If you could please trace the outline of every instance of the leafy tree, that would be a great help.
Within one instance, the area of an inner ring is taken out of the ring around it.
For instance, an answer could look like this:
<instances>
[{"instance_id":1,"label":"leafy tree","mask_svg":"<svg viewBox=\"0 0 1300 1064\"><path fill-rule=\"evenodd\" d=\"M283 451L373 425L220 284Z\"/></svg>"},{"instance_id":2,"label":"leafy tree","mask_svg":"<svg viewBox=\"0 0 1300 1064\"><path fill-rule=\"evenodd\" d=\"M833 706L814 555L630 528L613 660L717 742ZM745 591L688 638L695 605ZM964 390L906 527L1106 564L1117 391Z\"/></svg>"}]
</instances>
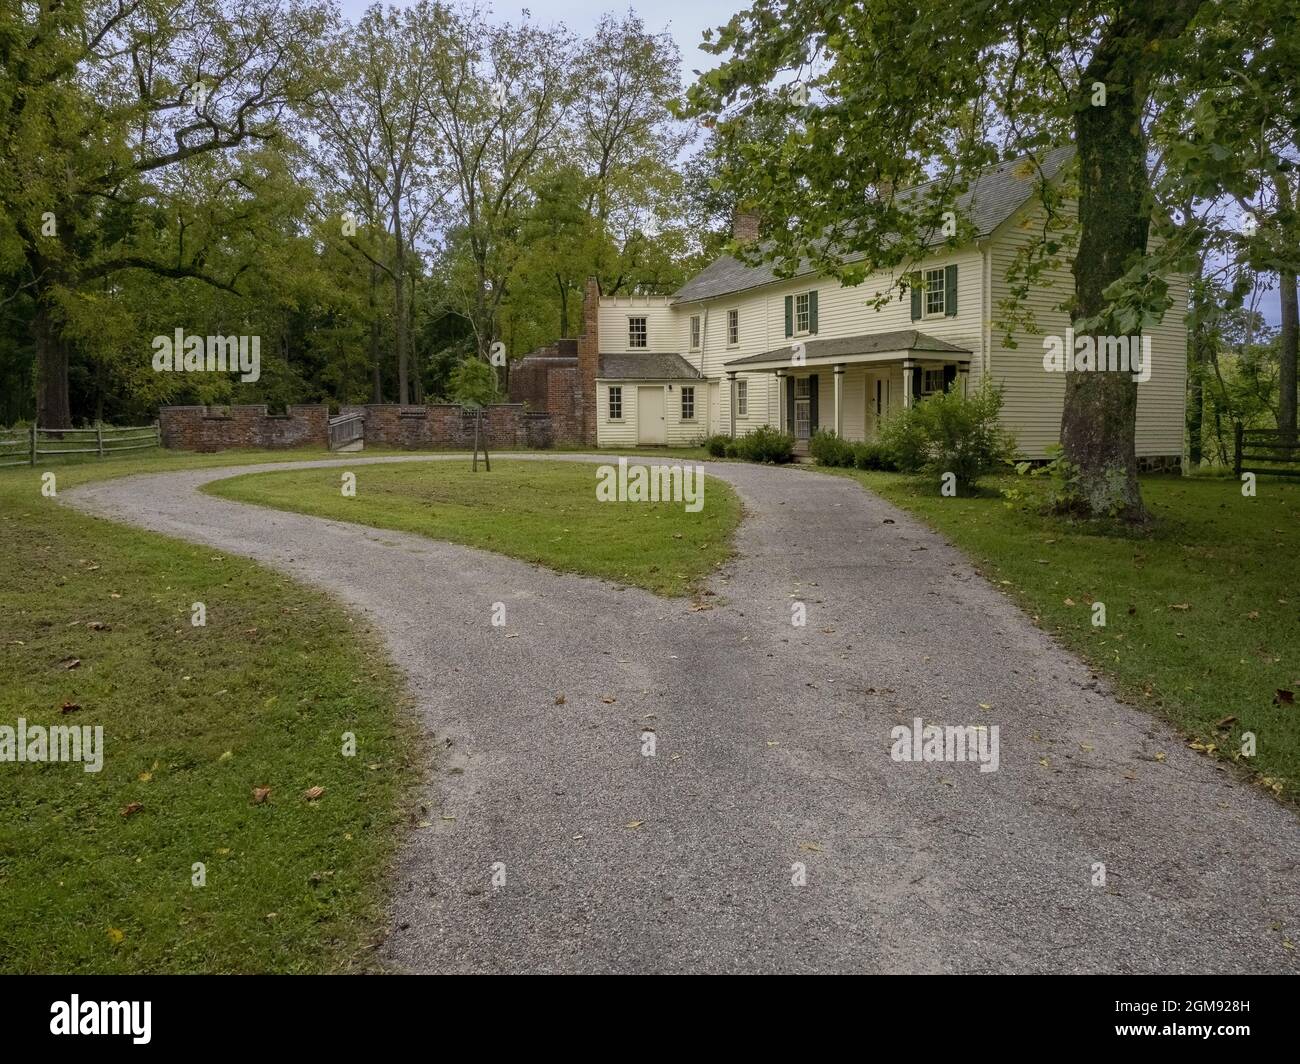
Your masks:
<instances>
[{"instance_id":1,"label":"leafy tree","mask_svg":"<svg viewBox=\"0 0 1300 1064\"><path fill-rule=\"evenodd\" d=\"M728 57L689 90L690 113L711 118L768 223L765 253L787 275L804 259L853 285L875 269L896 270L897 285L905 287L911 267L929 251L941 218L974 172L1001 156L1040 155L1046 148L1072 140L1077 152L1078 237L1070 313L1077 333L1126 335L1156 324L1171 304L1162 274L1189 267L1193 230L1163 232L1170 239L1149 245L1156 197L1148 167L1152 113L1171 101L1158 87L1175 84L1184 100L1220 77L1220 64L1200 61L1201 32L1214 23L1229 54L1244 58L1262 39L1262 28L1291 26L1283 0L1039 0L1029 3L971 5L957 0L936 0L920 10L905 0L833 0L813 5L787 0L758 0L719 31L709 47ZM1061 442L1074 481L1070 495L1084 514L1119 514L1133 522L1146 518L1135 470L1136 385L1127 373L1067 373ZM1175 184L1201 197L1223 186L1239 169L1220 160L1244 154L1251 131L1226 124L1194 140L1167 172L1167 196ZM1278 111L1288 99L1281 82L1297 83L1293 45L1278 50L1260 106ZM923 202L892 194L923 171L940 179ZM792 122L786 136L765 141L746 139L749 123Z\"/></svg>"}]
</instances>

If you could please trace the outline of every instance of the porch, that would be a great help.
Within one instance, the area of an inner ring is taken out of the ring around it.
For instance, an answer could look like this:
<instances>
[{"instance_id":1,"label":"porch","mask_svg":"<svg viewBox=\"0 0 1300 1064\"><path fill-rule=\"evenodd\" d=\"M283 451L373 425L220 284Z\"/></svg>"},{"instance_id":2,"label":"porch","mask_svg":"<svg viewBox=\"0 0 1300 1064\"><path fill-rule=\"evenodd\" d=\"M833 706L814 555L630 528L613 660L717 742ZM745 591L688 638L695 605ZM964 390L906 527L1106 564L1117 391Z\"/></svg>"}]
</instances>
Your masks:
<instances>
[{"instance_id":1,"label":"porch","mask_svg":"<svg viewBox=\"0 0 1300 1064\"><path fill-rule=\"evenodd\" d=\"M740 374L771 373L778 379L778 427L796 437L796 453L807 454L808 441L818 430L833 430L842 440L861 441L875 439L884 420L893 412L909 407L927 395L947 390L955 380L964 383L973 353L969 349L911 330L827 340L812 339L724 364L734 409L735 382Z\"/></svg>"}]
</instances>

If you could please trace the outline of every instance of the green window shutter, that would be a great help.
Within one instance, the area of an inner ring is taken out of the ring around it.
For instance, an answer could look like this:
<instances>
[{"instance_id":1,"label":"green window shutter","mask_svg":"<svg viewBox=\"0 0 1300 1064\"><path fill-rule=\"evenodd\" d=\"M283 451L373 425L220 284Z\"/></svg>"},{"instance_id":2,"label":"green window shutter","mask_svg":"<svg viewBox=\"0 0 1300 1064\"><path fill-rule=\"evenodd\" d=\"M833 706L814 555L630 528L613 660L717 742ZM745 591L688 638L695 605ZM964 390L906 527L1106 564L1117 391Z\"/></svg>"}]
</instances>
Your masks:
<instances>
[{"instance_id":1,"label":"green window shutter","mask_svg":"<svg viewBox=\"0 0 1300 1064\"><path fill-rule=\"evenodd\" d=\"M957 265L950 265L945 268L945 315L950 317L957 316Z\"/></svg>"},{"instance_id":2,"label":"green window shutter","mask_svg":"<svg viewBox=\"0 0 1300 1064\"><path fill-rule=\"evenodd\" d=\"M923 277L919 275L914 275L912 279L911 288L911 321L917 321L922 318Z\"/></svg>"},{"instance_id":3,"label":"green window shutter","mask_svg":"<svg viewBox=\"0 0 1300 1064\"><path fill-rule=\"evenodd\" d=\"M788 376L786 378L786 404L787 408L786 427L786 432L790 435L794 435L795 429L795 378Z\"/></svg>"},{"instance_id":4,"label":"green window shutter","mask_svg":"<svg viewBox=\"0 0 1300 1064\"><path fill-rule=\"evenodd\" d=\"M793 336L793 295L787 295L784 301L785 323L785 336L789 337Z\"/></svg>"},{"instance_id":5,"label":"green window shutter","mask_svg":"<svg viewBox=\"0 0 1300 1064\"><path fill-rule=\"evenodd\" d=\"M818 294L816 290L809 291L809 332L815 335L818 331Z\"/></svg>"},{"instance_id":6,"label":"green window shutter","mask_svg":"<svg viewBox=\"0 0 1300 1064\"><path fill-rule=\"evenodd\" d=\"M922 369L919 365L912 369L911 378L911 382L912 394L914 403L919 402L922 396Z\"/></svg>"},{"instance_id":7,"label":"green window shutter","mask_svg":"<svg viewBox=\"0 0 1300 1064\"><path fill-rule=\"evenodd\" d=\"M817 373L809 376L810 414L810 434L815 433L818 429L819 422L818 417L818 404L819 400L818 377Z\"/></svg>"}]
</instances>

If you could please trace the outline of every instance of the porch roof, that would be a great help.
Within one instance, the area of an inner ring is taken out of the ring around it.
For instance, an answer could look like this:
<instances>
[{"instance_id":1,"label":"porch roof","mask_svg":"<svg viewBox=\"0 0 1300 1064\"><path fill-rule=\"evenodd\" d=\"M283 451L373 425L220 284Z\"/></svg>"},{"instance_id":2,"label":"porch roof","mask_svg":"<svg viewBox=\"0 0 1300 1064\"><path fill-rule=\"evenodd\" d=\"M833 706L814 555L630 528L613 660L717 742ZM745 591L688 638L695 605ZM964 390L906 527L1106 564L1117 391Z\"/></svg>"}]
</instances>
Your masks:
<instances>
[{"instance_id":1,"label":"porch roof","mask_svg":"<svg viewBox=\"0 0 1300 1064\"><path fill-rule=\"evenodd\" d=\"M810 339L804 342L806 364L883 362L901 358L918 357L953 362L969 362L972 354L970 350L915 330L896 330L887 332L829 339ZM727 369L787 369L792 367L793 344L769 351L732 360L724 364Z\"/></svg>"}]
</instances>

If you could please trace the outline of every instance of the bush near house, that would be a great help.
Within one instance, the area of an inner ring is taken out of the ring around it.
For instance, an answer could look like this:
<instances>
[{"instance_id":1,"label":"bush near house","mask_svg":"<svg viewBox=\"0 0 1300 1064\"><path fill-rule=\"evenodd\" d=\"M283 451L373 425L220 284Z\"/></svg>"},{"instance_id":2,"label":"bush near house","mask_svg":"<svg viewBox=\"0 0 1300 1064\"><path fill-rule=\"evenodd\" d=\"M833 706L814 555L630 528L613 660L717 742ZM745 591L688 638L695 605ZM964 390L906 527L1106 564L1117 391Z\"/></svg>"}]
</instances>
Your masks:
<instances>
[{"instance_id":1,"label":"bush near house","mask_svg":"<svg viewBox=\"0 0 1300 1064\"><path fill-rule=\"evenodd\" d=\"M815 433L810 442L810 453L818 465L833 468L856 468L864 470L893 471L896 467L885 447L876 442L853 442L838 438L833 431L826 430Z\"/></svg>"},{"instance_id":2,"label":"bush near house","mask_svg":"<svg viewBox=\"0 0 1300 1064\"><path fill-rule=\"evenodd\" d=\"M794 437L767 426L762 426L751 431L737 441L737 456L749 461L763 463L784 464L794 461Z\"/></svg>"},{"instance_id":3,"label":"bush near house","mask_svg":"<svg viewBox=\"0 0 1300 1064\"><path fill-rule=\"evenodd\" d=\"M726 457L728 444L732 442L729 437L719 434L705 436L699 444L713 457Z\"/></svg>"},{"instance_id":4,"label":"bush near house","mask_svg":"<svg viewBox=\"0 0 1300 1064\"><path fill-rule=\"evenodd\" d=\"M948 473L955 474L958 494L974 494L981 477L1000 470L1014 459L1015 439L998 421L1003 395L986 380L971 395L963 395L954 389L924 399L916 405L892 415L881 429L881 443L890 460L902 471L938 478Z\"/></svg>"}]
</instances>

